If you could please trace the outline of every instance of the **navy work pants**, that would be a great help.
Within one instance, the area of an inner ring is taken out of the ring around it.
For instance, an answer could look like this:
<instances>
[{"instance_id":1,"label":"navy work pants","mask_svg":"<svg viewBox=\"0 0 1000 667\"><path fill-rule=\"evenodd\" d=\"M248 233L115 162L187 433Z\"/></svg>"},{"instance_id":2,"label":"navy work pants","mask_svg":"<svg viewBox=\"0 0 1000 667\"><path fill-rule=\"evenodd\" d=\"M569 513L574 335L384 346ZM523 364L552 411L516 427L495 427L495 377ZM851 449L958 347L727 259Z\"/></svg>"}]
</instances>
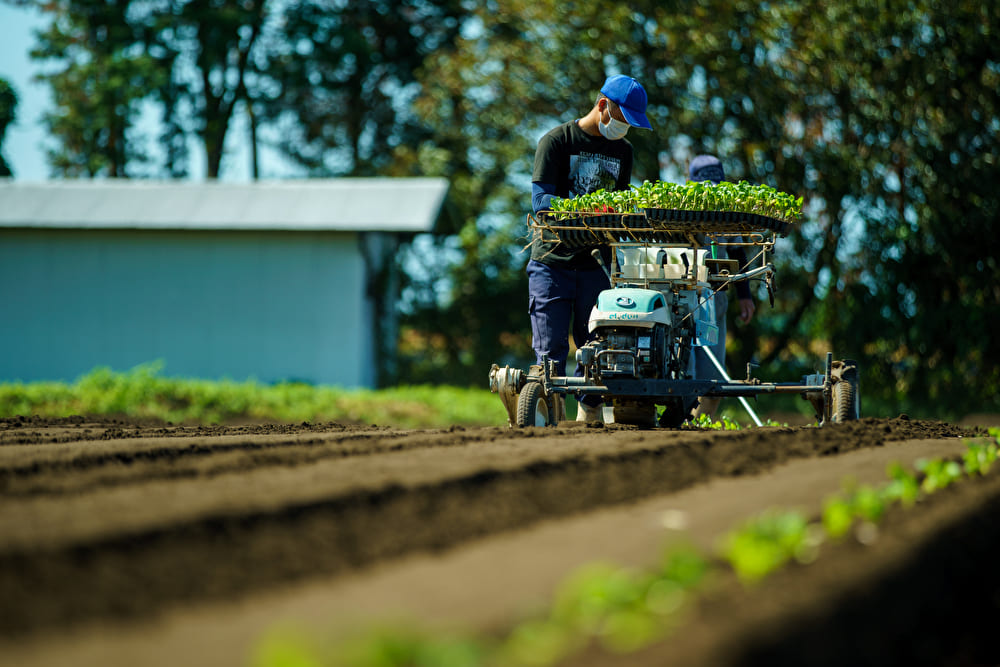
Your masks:
<instances>
[{"instance_id":1,"label":"navy work pants","mask_svg":"<svg viewBox=\"0 0 1000 667\"><path fill-rule=\"evenodd\" d=\"M569 348L568 335L571 328L575 346L580 347L592 338L587 326L590 314L600 292L611 287L607 276L601 268L577 270L553 267L530 259L527 266L529 293L529 311L532 329L532 343L536 356L537 363L541 364L543 354L556 363L556 375L565 375ZM590 406L599 405L602 401L595 396L584 397L583 402ZM583 369L578 366L574 374L582 377Z\"/></svg>"}]
</instances>

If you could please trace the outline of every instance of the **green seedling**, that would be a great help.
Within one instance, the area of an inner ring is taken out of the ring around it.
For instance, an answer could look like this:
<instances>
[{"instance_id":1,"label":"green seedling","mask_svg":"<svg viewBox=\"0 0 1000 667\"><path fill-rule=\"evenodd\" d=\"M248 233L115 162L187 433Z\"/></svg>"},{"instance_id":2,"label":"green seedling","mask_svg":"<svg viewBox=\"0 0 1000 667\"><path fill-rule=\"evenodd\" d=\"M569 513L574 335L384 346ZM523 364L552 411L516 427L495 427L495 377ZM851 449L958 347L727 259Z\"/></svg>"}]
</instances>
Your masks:
<instances>
[{"instance_id":1,"label":"green seedling","mask_svg":"<svg viewBox=\"0 0 1000 667\"><path fill-rule=\"evenodd\" d=\"M830 538L838 540L844 537L858 520L876 525L884 515L887 505L892 501L886 494L886 488L880 489L865 485L856 487L850 486L843 492L832 495L824 502L821 518L823 529Z\"/></svg>"},{"instance_id":2,"label":"green seedling","mask_svg":"<svg viewBox=\"0 0 1000 667\"><path fill-rule=\"evenodd\" d=\"M532 635L545 638L547 651L554 652L553 646L558 646L561 653L578 646L580 637L593 637L610 650L621 652L632 651L662 636L670 630L689 595L689 591L699 585L709 568L707 561L694 548L678 548L666 555L659 570L649 573L638 572L605 564L597 564L581 569L560 588L546 624L533 626ZM522 648L510 647L505 655L523 654ZM523 647L524 637L517 640Z\"/></svg>"},{"instance_id":3,"label":"green seedling","mask_svg":"<svg viewBox=\"0 0 1000 667\"><path fill-rule=\"evenodd\" d=\"M953 482L962 476L962 467L954 461L920 459L915 463L917 470L923 473L924 477L921 483L921 491L929 494L948 487Z\"/></svg>"},{"instance_id":4,"label":"green seedling","mask_svg":"<svg viewBox=\"0 0 1000 667\"><path fill-rule=\"evenodd\" d=\"M838 540L845 536L853 525L854 517L852 505L849 501L839 494L833 494L824 503L821 516L822 525L827 535L833 539Z\"/></svg>"},{"instance_id":5,"label":"green seedling","mask_svg":"<svg viewBox=\"0 0 1000 667\"><path fill-rule=\"evenodd\" d=\"M647 573L602 563L582 568L561 587L548 615L520 622L503 640L432 634L410 629L378 631L343 646L334 652L338 659L331 663L329 650L303 637L279 637L261 643L254 664L258 667L317 667L323 664L390 667L435 665L488 666L539 666L563 663L592 640L611 651L626 653L662 639L679 624L687 601L699 590L713 571L713 563L694 547L684 547L666 554L659 567ZM858 522L873 529L891 503L912 504L923 494L945 487L963 476L963 466L951 460L919 460L915 467L923 474L922 481L897 462L887 466L888 484L880 488L846 482L841 491L825 499L820 523L811 523L797 511L768 511L728 533L719 544L719 552L745 584L752 585L792 560L806 563L814 559L825 537L841 538ZM984 474L997 456L997 444L973 443L964 458L967 474Z\"/></svg>"},{"instance_id":6,"label":"green seedling","mask_svg":"<svg viewBox=\"0 0 1000 667\"><path fill-rule=\"evenodd\" d=\"M732 419L727 415L723 415L717 420L706 414L700 414L691 421L691 425L700 428L715 430L742 430L743 426L738 422Z\"/></svg>"},{"instance_id":7,"label":"green seedling","mask_svg":"<svg viewBox=\"0 0 1000 667\"><path fill-rule=\"evenodd\" d=\"M909 507L917 501L920 493L920 484L915 475L905 470L901 464L894 462L887 467L887 474L891 480L882 492L883 498L888 502L898 502L905 507Z\"/></svg>"},{"instance_id":8,"label":"green seedling","mask_svg":"<svg viewBox=\"0 0 1000 667\"><path fill-rule=\"evenodd\" d=\"M730 564L740 579L746 583L755 583L792 559L807 563L814 555L819 542L804 516L797 512L766 512L725 537L722 544L722 555Z\"/></svg>"},{"instance_id":9,"label":"green seedling","mask_svg":"<svg viewBox=\"0 0 1000 667\"><path fill-rule=\"evenodd\" d=\"M368 633L340 643L332 649L336 659L333 663L341 667L477 667L486 665L491 644L474 638L401 627L372 628ZM309 667L332 663L328 661L318 662L287 663L296 666ZM267 667L285 667L284 663L274 661L267 663Z\"/></svg>"},{"instance_id":10,"label":"green seedling","mask_svg":"<svg viewBox=\"0 0 1000 667\"><path fill-rule=\"evenodd\" d=\"M713 420L712 416L705 414L700 414L692 420L691 424L695 427L714 430L722 430L723 426L721 422Z\"/></svg>"},{"instance_id":11,"label":"green seedling","mask_svg":"<svg viewBox=\"0 0 1000 667\"><path fill-rule=\"evenodd\" d=\"M563 585L557 595L553 611L553 618L575 629L597 635L610 613L625 610L640 605L644 595L642 580L635 573L607 564L594 564L578 571Z\"/></svg>"},{"instance_id":12,"label":"green seedling","mask_svg":"<svg viewBox=\"0 0 1000 667\"><path fill-rule=\"evenodd\" d=\"M721 211L760 214L790 223L799 222L802 217L803 197L797 198L766 185L753 185L744 181L736 183L724 181L716 185L707 181L686 183L681 185L659 181L645 181L640 185L621 191L607 191L602 189L572 198L553 198L550 205L552 211L558 213L629 213L648 208L653 209Z\"/></svg>"},{"instance_id":13,"label":"green seedling","mask_svg":"<svg viewBox=\"0 0 1000 667\"><path fill-rule=\"evenodd\" d=\"M997 457L997 445L992 443L989 444L972 442L967 444L967 450L963 456L964 470L966 474L970 476L977 475L986 475Z\"/></svg>"},{"instance_id":14,"label":"green seedling","mask_svg":"<svg viewBox=\"0 0 1000 667\"><path fill-rule=\"evenodd\" d=\"M489 665L535 666L554 665L582 646L582 636L571 627L548 618L543 618L521 622L513 629L488 662Z\"/></svg>"},{"instance_id":15,"label":"green seedling","mask_svg":"<svg viewBox=\"0 0 1000 667\"><path fill-rule=\"evenodd\" d=\"M682 545L673 548L665 554L659 570L654 573L657 579L673 582L685 590L694 588L701 584L709 570L709 563L699 550L692 546Z\"/></svg>"},{"instance_id":16,"label":"green seedling","mask_svg":"<svg viewBox=\"0 0 1000 667\"><path fill-rule=\"evenodd\" d=\"M886 508L886 504L879 491L870 486L861 486L856 489L852 501L854 515L858 518L873 523L879 522L884 514Z\"/></svg>"},{"instance_id":17,"label":"green seedling","mask_svg":"<svg viewBox=\"0 0 1000 667\"><path fill-rule=\"evenodd\" d=\"M742 426L734 420L730 419L727 415L723 415L722 418L723 430L741 430Z\"/></svg>"}]
</instances>

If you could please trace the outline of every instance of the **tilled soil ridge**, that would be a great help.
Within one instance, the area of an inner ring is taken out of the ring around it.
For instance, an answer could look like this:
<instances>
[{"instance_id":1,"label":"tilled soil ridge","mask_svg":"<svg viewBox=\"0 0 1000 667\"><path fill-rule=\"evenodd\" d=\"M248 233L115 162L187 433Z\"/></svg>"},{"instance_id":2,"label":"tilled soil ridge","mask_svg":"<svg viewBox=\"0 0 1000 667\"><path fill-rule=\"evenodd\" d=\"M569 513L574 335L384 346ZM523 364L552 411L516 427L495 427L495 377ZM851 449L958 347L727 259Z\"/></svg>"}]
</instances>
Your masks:
<instances>
[{"instance_id":1,"label":"tilled soil ridge","mask_svg":"<svg viewBox=\"0 0 1000 667\"><path fill-rule=\"evenodd\" d=\"M925 498L914 508L891 507L880 523L877 540L865 545L852 538L825 546L815 563L789 565L753 587L745 587L731 577L715 586L697 602L694 614L676 635L636 653L618 656L595 646L566 662L578 667L644 667L648 665L682 665L689 667L840 667L846 665L861 667L923 666L982 667L1000 665L1000 647L995 638L1000 615L1000 570L994 564L1000 549L1000 525L994 520L1000 510L1000 469L982 478L970 479Z\"/></svg>"},{"instance_id":2,"label":"tilled soil ridge","mask_svg":"<svg viewBox=\"0 0 1000 667\"><path fill-rule=\"evenodd\" d=\"M418 550L436 550L545 519L674 491L715 477L754 474L792 458L826 456L896 440L967 436L972 432L932 421L868 420L819 428L766 428L739 432L651 431L566 424L556 428L515 431L496 429L402 432L307 425L284 426L277 432L217 429L212 433L156 435L157 429L116 425L121 437L72 438L73 429L87 430L87 424L62 424L59 439L47 439L43 423L6 424L0 447L0 589L0 636L12 637L67 626L84 619L139 618L179 602L230 598L285 582L350 571Z\"/></svg>"}]
</instances>

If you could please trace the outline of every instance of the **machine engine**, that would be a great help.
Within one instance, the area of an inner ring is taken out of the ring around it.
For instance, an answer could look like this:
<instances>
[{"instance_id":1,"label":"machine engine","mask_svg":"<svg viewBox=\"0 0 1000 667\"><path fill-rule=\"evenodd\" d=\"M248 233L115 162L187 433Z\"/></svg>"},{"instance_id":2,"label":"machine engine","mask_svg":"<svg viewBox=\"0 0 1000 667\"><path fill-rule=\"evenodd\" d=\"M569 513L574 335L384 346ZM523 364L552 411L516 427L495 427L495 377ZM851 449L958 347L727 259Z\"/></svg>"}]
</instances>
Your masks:
<instances>
[{"instance_id":1,"label":"machine engine","mask_svg":"<svg viewBox=\"0 0 1000 667\"><path fill-rule=\"evenodd\" d=\"M578 361L582 361L597 378L616 377L657 379L665 377L669 355L667 340L668 326L658 323L651 328L643 327L606 327L596 330L596 338L582 348L578 353Z\"/></svg>"},{"instance_id":2,"label":"machine engine","mask_svg":"<svg viewBox=\"0 0 1000 667\"><path fill-rule=\"evenodd\" d=\"M577 350L577 362L585 367L585 375L599 382L603 378L665 379L682 379L691 377L689 364L692 346L716 343L713 299L701 297L693 290L662 291L643 288L627 287L608 290L601 293L590 317L589 328L595 338Z\"/></svg>"},{"instance_id":3,"label":"machine engine","mask_svg":"<svg viewBox=\"0 0 1000 667\"><path fill-rule=\"evenodd\" d=\"M659 291L640 288L618 288L601 292L590 316L589 329L595 335L593 340L577 350L577 362L585 367L585 375L598 380L609 377L654 379L669 377L672 339L671 330L672 314L665 295Z\"/></svg>"}]
</instances>

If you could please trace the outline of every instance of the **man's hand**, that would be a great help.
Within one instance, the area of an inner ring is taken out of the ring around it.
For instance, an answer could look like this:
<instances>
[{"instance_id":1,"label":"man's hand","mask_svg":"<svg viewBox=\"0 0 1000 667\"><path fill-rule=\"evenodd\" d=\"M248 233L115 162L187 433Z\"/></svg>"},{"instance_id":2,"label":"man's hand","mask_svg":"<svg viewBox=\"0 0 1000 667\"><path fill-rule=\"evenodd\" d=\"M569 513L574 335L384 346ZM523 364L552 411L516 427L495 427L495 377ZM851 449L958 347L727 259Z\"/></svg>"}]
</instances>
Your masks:
<instances>
[{"instance_id":1,"label":"man's hand","mask_svg":"<svg viewBox=\"0 0 1000 667\"><path fill-rule=\"evenodd\" d=\"M741 298L739 301L740 312L739 317L740 321L745 324L750 322L755 312L755 305L752 299L748 298Z\"/></svg>"}]
</instances>

